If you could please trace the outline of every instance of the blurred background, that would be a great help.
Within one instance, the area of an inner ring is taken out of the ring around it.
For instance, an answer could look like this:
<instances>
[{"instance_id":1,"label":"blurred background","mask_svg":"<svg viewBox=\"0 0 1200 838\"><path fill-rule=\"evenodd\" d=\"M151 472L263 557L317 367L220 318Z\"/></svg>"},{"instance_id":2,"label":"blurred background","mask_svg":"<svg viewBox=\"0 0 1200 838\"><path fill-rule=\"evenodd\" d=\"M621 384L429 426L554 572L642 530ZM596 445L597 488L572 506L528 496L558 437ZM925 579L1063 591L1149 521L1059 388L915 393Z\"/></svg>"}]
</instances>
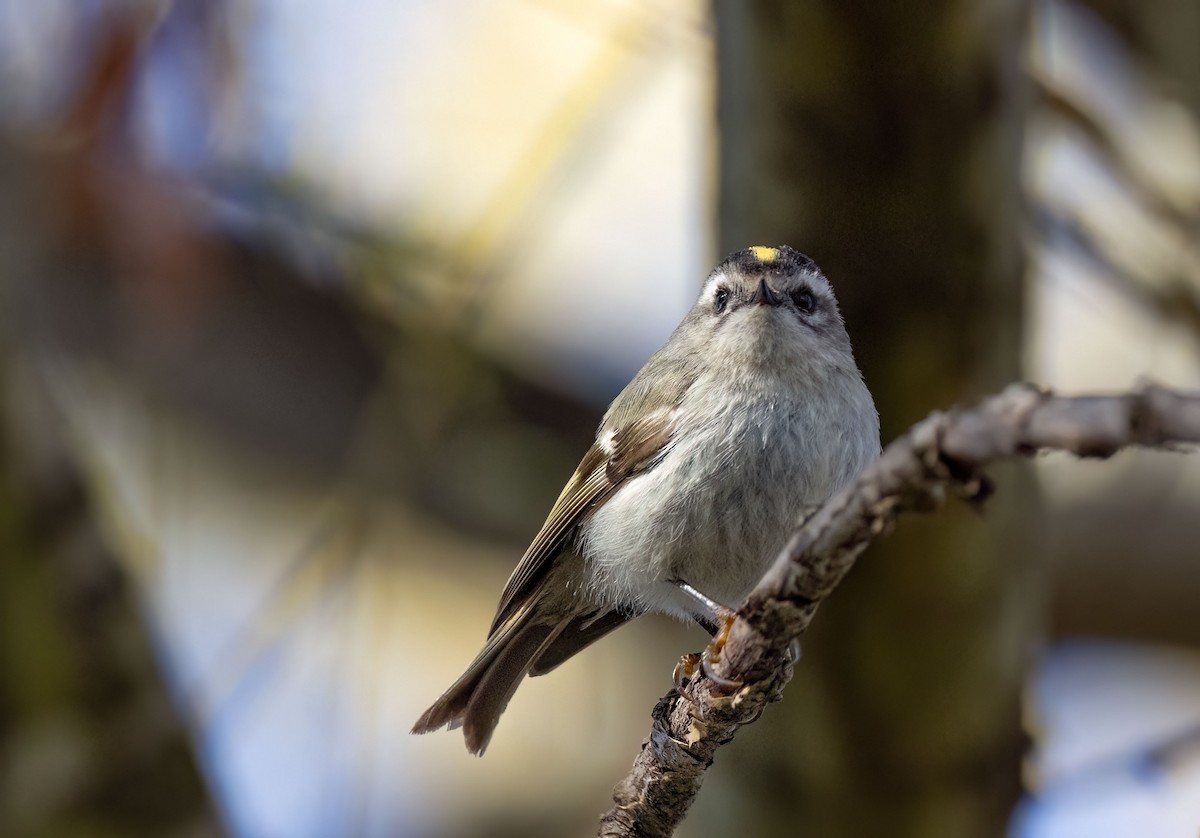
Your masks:
<instances>
[{"instance_id":1,"label":"blurred background","mask_svg":"<svg viewBox=\"0 0 1200 838\"><path fill-rule=\"evenodd\" d=\"M635 755L678 656L705 644L702 631L645 617L518 692L484 760L468 757L457 733L410 737L408 727L478 651L503 582L589 442L604 406L675 326L719 257L750 244L789 243L815 258L835 285L888 441L931 410L975 399L1020 378L1070 390L1127 388L1144 377L1195 390L1200 376L1200 4L1162 0L945 0L914 13L898 4L529 0L335 3L328 0L0 0L0 834L18 836L551 836L588 834ZM1101 464L1054 458L998 471L999 492L982 516L956 504L875 544L817 619L786 699L721 752L680 835L1194 836L1200 823L1200 459L1128 452Z\"/></svg>"}]
</instances>

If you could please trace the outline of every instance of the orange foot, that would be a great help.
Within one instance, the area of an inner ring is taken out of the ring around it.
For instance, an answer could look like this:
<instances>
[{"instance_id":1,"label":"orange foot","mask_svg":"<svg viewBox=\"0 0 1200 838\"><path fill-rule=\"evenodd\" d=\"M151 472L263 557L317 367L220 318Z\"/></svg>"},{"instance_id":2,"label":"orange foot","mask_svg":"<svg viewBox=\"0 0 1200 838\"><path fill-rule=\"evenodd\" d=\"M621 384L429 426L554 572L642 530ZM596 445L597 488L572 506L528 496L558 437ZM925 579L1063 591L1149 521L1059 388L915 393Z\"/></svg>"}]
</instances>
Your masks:
<instances>
[{"instance_id":1,"label":"orange foot","mask_svg":"<svg viewBox=\"0 0 1200 838\"><path fill-rule=\"evenodd\" d=\"M692 653L681 656L673 672L673 682L677 691L684 694L688 685L692 682L701 667L701 654Z\"/></svg>"},{"instance_id":2,"label":"orange foot","mask_svg":"<svg viewBox=\"0 0 1200 838\"><path fill-rule=\"evenodd\" d=\"M716 673L715 666L719 661L724 647L728 639L729 633L737 617L736 612L722 608L718 614L717 630L701 659L701 667L705 675L724 690L732 692L743 686L740 682L723 677Z\"/></svg>"}]
</instances>

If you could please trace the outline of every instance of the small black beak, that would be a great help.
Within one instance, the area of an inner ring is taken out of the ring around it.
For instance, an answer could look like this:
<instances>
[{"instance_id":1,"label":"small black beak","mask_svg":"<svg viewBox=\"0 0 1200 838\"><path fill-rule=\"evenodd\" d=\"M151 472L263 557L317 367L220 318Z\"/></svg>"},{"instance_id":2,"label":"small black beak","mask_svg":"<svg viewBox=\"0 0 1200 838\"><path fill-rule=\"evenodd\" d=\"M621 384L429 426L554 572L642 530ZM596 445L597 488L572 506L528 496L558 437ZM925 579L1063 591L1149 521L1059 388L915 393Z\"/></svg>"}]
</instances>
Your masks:
<instances>
[{"instance_id":1,"label":"small black beak","mask_svg":"<svg viewBox=\"0 0 1200 838\"><path fill-rule=\"evenodd\" d=\"M782 298L772 291L765 278L766 277L762 277L753 297L751 302L757 304L762 304L774 306L779 306L782 302Z\"/></svg>"}]
</instances>

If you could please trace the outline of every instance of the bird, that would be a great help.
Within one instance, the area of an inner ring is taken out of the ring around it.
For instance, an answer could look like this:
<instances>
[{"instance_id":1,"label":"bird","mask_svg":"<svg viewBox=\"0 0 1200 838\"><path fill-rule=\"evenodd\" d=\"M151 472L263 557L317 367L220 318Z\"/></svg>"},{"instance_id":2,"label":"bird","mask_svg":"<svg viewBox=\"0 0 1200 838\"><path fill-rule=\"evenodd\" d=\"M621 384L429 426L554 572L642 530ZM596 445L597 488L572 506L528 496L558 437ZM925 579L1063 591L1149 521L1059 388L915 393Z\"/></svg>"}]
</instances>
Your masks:
<instances>
[{"instance_id":1,"label":"bird","mask_svg":"<svg viewBox=\"0 0 1200 838\"><path fill-rule=\"evenodd\" d=\"M805 510L814 508L854 480L880 452L879 417L858 365L831 285L813 260L788 246L752 246L729 255L711 271L693 308L606 410L593 441L505 585L484 646L465 671L415 723L413 733L461 727L468 751L482 756L502 714L524 677L544 675L589 645L641 614L656 612L699 623L712 634L727 628L733 609L763 576Z\"/></svg>"}]
</instances>

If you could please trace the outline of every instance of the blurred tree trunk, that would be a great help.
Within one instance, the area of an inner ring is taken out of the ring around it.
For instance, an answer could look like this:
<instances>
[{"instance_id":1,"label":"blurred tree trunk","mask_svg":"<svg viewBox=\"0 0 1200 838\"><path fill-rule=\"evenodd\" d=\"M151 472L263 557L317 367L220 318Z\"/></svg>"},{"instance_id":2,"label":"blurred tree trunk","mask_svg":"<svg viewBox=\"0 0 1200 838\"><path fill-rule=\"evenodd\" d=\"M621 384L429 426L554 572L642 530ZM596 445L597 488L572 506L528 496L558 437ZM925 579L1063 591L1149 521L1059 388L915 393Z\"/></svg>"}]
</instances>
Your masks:
<instances>
[{"instance_id":1,"label":"blurred tree trunk","mask_svg":"<svg viewBox=\"0 0 1200 838\"><path fill-rule=\"evenodd\" d=\"M1022 4L957 1L915 8L890 4L756 2L715 4L721 180L719 215L722 252L754 244L788 243L814 257L838 292L860 364L880 410L885 442L929 411L967 400L1018 378L1024 265L1020 240L1020 157L1024 80L1020 68L1027 20ZM983 519L964 511L904 527L869 552L816 621L788 698L721 765L722 784L738 784L736 801L702 795L694 819L729 819L743 834L847 836L977 836L1002 834L1019 790L1019 763L1023 750L1018 704L1026 651L1040 620L1041 590L1013 538L999 536L1006 521L1018 531L1011 485Z\"/></svg>"}]
</instances>

